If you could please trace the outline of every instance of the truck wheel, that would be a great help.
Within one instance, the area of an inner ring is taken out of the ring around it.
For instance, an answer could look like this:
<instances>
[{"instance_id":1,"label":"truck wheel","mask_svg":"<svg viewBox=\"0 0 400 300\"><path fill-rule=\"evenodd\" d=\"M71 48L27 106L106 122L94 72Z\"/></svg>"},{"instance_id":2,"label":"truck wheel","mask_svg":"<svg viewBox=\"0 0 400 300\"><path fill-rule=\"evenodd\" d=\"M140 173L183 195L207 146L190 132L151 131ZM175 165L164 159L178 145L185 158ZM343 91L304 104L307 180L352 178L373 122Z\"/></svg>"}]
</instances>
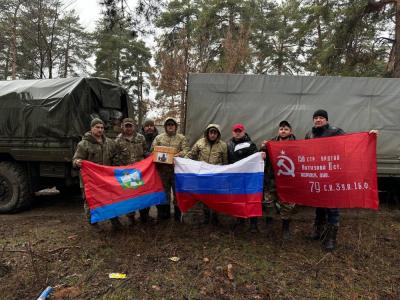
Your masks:
<instances>
[{"instance_id":1,"label":"truck wheel","mask_svg":"<svg viewBox=\"0 0 400 300\"><path fill-rule=\"evenodd\" d=\"M29 206L31 202L31 196L29 192L28 184L27 175L25 171L22 166L12 162L4 161L0 163L0 213L5 213L14 212L20 210Z\"/></svg>"}]
</instances>

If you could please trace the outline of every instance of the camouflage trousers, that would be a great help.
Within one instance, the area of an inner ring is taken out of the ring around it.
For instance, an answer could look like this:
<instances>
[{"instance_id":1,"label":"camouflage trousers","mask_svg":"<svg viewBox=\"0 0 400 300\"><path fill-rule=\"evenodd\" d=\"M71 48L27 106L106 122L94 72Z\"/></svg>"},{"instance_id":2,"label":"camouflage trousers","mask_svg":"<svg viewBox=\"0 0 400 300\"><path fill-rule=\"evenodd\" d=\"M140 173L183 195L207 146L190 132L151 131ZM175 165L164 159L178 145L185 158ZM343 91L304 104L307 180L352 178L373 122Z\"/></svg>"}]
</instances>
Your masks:
<instances>
[{"instance_id":1,"label":"camouflage trousers","mask_svg":"<svg viewBox=\"0 0 400 300\"><path fill-rule=\"evenodd\" d=\"M279 213L282 220L286 220L290 219L291 215L293 214L293 210L296 204L292 203L287 203L281 202L277 194L275 187L274 180L270 180L268 184L264 189L263 202L263 208L267 217L272 217L274 211Z\"/></svg>"},{"instance_id":2,"label":"camouflage trousers","mask_svg":"<svg viewBox=\"0 0 400 300\"><path fill-rule=\"evenodd\" d=\"M91 215L89 206L86 200L85 193L83 188L81 189L82 193L83 205L84 211L84 215L85 219L89 224L94 225L97 223L92 224L91 221ZM110 220L112 224L113 220L118 220L118 217L116 217L111 219ZM134 217L134 212L133 215Z\"/></svg>"},{"instance_id":3,"label":"camouflage trousers","mask_svg":"<svg viewBox=\"0 0 400 300\"><path fill-rule=\"evenodd\" d=\"M175 176L173 166L167 165L157 166L158 174L159 174L166 194L167 200L167 204L170 204L171 202L175 205L177 205L176 201L175 184ZM171 190L172 192L173 197L171 197Z\"/></svg>"}]
</instances>

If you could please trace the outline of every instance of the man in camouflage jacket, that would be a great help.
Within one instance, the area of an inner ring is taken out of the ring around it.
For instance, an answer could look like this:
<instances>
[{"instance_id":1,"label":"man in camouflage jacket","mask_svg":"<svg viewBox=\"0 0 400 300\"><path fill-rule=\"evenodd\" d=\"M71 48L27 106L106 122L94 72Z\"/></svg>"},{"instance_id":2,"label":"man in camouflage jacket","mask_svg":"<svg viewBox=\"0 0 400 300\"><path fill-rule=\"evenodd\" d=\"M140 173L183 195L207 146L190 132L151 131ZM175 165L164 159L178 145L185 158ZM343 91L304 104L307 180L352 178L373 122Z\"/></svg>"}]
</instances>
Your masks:
<instances>
[{"instance_id":1,"label":"man in camouflage jacket","mask_svg":"<svg viewBox=\"0 0 400 300\"><path fill-rule=\"evenodd\" d=\"M116 155L113 164L122 166L132 164L138 162L142 160L149 155L147 149L146 142L144 136L136 132L135 124L133 119L129 118L125 118L122 122L121 127L122 131L115 140L116 148ZM147 223L150 208L147 208L140 210L140 218L143 223ZM135 212L134 212L127 215L131 226L135 224Z\"/></svg>"},{"instance_id":2,"label":"man in camouflage jacket","mask_svg":"<svg viewBox=\"0 0 400 300\"><path fill-rule=\"evenodd\" d=\"M100 119L96 118L91 121L91 128L89 132L85 133L82 139L78 144L74 155L72 160L74 168L75 167L80 169L82 160L86 160L102 165L112 165L113 161L115 157L116 150L114 141L108 138L104 134L104 122ZM117 218L110 219L113 229L119 229L121 226L121 224ZM84 209L86 217L90 222L90 210L86 202L84 200ZM82 182L80 180L83 196L85 200L85 198Z\"/></svg>"},{"instance_id":3,"label":"man in camouflage jacket","mask_svg":"<svg viewBox=\"0 0 400 300\"><path fill-rule=\"evenodd\" d=\"M219 125L215 124L209 124L204 132L204 137L198 140L187 155L186 157L194 160L203 161L210 164L217 165L223 165L228 164L228 155L227 144L221 140L221 134ZM210 210L207 206L203 206L204 218L204 224L208 224L210 221L210 217L213 224L216 225L218 224L218 215Z\"/></svg>"},{"instance_id":4,"label":"man in camouflage jacket","mask_svg":"<svg viewBox=\"0 0 400 300\"><path fill-rule=\"evenodd\" d=\"M176 152L175 156L184 157L189 150L189 145L188 147L187 141L184 135L177 133L178 123L174 118L169 117L165 120L164 125L165 132L157 136L154 140L151 149L152 152L155 146L163 146L175 148ZM157 163L157 169L163 183L164 189L166 193L167 197L168 204L162 205L157 205L158 215L159 219L166 219L170 218L171 189L172 189L174 197L173 204L174 202L174 217L178 222L181 218L181 213L176 203L175 188L175 183L174 166L169 164Z\"/></svg>"}]
</instances>

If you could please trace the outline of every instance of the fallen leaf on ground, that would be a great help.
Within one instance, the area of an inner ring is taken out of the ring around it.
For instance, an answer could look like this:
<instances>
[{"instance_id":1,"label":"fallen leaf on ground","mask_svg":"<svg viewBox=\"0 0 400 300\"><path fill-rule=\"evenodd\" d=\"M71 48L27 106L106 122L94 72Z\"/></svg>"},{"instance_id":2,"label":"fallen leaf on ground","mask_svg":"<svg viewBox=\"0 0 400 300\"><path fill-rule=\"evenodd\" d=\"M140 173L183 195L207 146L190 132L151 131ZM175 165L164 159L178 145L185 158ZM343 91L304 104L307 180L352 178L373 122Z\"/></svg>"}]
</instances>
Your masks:
<instances>
[{"instance_id":1,"label":"fallen leaf on ground","mask_svg":"<svg viewBox=\"0 0 400 300\"><path fill-rule=\"evenodd\" d=\"M235 279L234 278L233 272L233 268L232 264L228 264L227 267L227 277L231 280Z\"/></svg>"},{"instance_id":2,"label":"fallen leaf on ground","mask_svg":"<svg viewBox=\"0 0 400 300\"><path fill-rule=\"evenodd\" d=\"M181 259L179 257L173 256L175 257L171 257L168 259L174 262L177 262Z\"/></svg>"}]
</instances>

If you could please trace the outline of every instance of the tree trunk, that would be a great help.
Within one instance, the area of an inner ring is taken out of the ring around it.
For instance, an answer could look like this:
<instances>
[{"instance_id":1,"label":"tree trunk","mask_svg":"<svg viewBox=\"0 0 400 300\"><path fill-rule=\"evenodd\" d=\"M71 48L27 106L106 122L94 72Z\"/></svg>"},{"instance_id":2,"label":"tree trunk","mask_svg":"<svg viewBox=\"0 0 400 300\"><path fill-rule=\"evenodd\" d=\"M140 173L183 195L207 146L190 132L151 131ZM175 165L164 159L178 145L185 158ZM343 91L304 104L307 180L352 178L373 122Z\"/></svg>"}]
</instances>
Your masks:
<instances>
[{"instance_id":1,"label":"tree trunk","mask_svg":"<svg viewBox=\"0 0 400 300\"><path fill-rule=\"evenodd\" d=\"M7 80L9 72L10 54L11 56L10 46L7 50L6 61L5 60L4 76L4 80Z\"/></svg>"},{"instance_id":2,"label":"tree trunk","mask_svg":"<svg viewBox=\"0 0 400 300\"><path fill-rule=\"evenodd\" d=\"M15 80L16 78L16 62L17 52L16 46L17 34L17 16L19 8L21 3L18 3L15 9L13 17L12 32L11 52L12 58L12 62L11 60L12 66L12 80Z\"/></svg>"},{"instance_id":3,"label":"tree trunk","mask_svg":"<svg viewBox=\"0 0 400 300\"><path fill-rule=\"evenodd\" d=\"M138 72L138 128L140 128L140 127L143 122L143 77L142 72Z\"/></svg>"},{"instance_id":4,"label":"tree trunk","mask_svg":"<svg viewBox=\"0 0 400 300\"><path fill-rule=\"evenodd\" d=\"M400 78L400 0L396 0L395 15L395 34L394 55L394 64L393 77L396 78Z\"/></svg>"}]
</instances>

